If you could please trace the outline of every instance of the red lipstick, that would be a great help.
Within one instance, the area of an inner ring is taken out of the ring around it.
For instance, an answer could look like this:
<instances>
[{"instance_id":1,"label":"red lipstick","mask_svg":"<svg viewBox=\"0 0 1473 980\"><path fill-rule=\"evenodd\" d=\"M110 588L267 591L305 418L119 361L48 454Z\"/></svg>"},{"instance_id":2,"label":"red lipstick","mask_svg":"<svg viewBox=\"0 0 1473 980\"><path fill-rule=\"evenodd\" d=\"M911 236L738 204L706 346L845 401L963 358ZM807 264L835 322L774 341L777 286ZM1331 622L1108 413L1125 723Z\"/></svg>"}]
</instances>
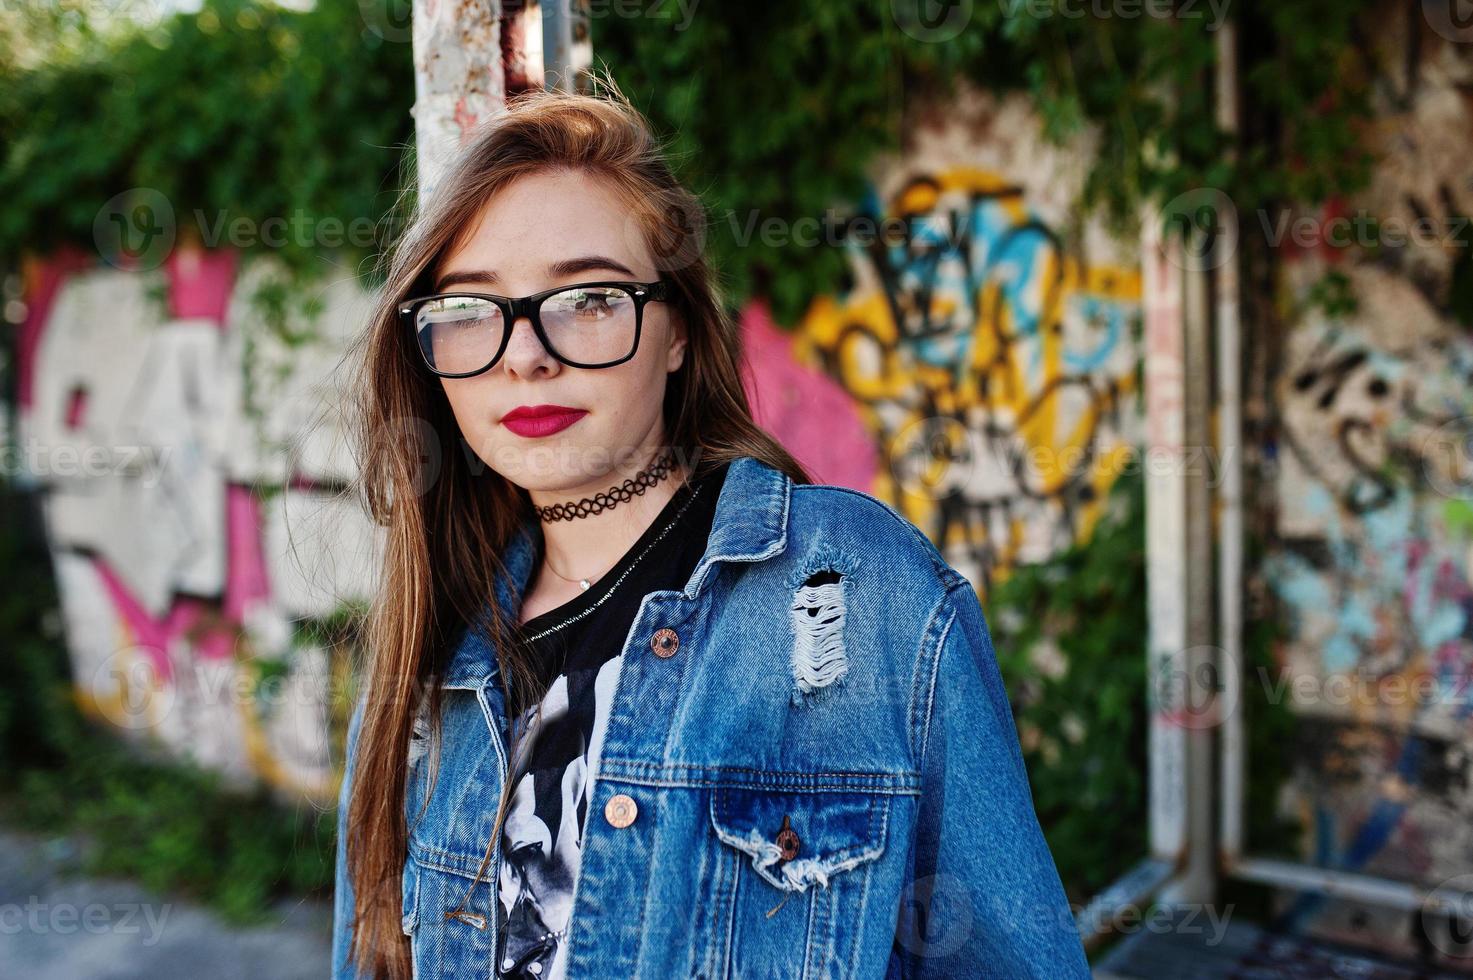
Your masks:
<instances>
[{"instance_id":1,"label":"red lipstick","mask_svg":"<svg viewBox=\"0 0 1473 980\"><path fill-rule=\"evenodd\" d=\"M499 421L517 435L534 438L551 435L570 426L586 415L588 411L557 405L544 404L532 406L520 406L505 414Z\"/></svg>"}]
</instances>

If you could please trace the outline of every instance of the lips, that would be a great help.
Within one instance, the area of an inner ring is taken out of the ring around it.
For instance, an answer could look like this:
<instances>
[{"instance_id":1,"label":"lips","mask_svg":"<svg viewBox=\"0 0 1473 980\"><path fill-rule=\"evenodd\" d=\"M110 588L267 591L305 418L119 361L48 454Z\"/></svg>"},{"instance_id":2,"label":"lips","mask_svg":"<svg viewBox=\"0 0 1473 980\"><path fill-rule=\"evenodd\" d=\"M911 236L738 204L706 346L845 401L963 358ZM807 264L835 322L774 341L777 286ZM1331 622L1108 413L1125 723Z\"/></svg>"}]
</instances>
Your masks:
<instances>
[{"instance_id":1,"label":"lips","mask_svg":"<svg viewBox=\"0 0 1473 980\"><path fill-rule=\"evenodd\" d=\"M501 423L514 433L521 436L533 438L547 436L567 428L587 414L586 410L576 409L558 405L539 405L535 406L521 406L509 412L501 419Z\"/></svg>"}]
</instances>

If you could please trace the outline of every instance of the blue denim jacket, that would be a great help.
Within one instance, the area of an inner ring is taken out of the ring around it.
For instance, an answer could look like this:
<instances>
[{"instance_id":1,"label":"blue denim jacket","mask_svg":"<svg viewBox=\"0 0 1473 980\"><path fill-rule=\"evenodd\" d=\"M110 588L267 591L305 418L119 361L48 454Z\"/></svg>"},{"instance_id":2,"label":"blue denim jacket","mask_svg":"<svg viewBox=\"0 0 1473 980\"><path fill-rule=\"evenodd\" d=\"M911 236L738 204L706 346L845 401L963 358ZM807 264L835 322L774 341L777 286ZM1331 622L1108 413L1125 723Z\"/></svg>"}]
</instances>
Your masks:
<instances>
[{"instance_id":1,"label":"blue denim jacket","mask_svg":"<svg viewBox=\"0 0 1473 980\"><path fill-rule=\"evenodd\" d=\"M1088 968L1060 880L1037 821L1010 708L976 593L923 534L888 505L860 491L799 484L753 457L734 460L719 498L708 546L683 590L647 594L625 639L623 664L593 782L568 940L569 976L595 978L1088 977ZM412 750L405 806L411 827L402 883L403 919L417 978L491 977L496 947L495 863L475 887L462 917L448 918L472 884L486 851L507 766L508 725L494 651L480 631L464 631L447 667L437 775L425 813L427 753ZM342 845L361 701L350 724L339 824L333 978L358 976L346 959L353 897ZM499 599L515 610L531 576L535 527L528 524L503 556L511 579L497 584Z\"/></svg>"}]
</instances>

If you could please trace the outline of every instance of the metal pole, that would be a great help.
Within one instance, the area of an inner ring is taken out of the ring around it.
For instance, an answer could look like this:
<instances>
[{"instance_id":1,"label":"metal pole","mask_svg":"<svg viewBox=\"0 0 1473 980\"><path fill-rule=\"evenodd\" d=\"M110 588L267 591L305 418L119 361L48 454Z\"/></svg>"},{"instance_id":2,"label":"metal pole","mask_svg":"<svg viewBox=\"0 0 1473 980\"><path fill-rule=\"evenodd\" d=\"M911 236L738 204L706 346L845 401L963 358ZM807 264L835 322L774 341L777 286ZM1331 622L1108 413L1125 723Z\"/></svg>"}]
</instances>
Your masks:
<instances>
[{"instance_id":1,"label":"metal pole","mask_svg":"<svg viewBox=\"0 0 1473 980\"><path fill-rule=\"evenodd\" d=\"M572 0L544 0L542 5L543 19L543 48L547 87L571 92L580 90L583 75L591 65L592 54L586 4Z\"/></svg>"},{"instance_id":2,"label":"metal pole","mask_svg":"<svg viewBox=\"0 0 1473 980\"><path fill-rule=\"evenodd\" d=\"M1185 449L1185 359L1178 233L1163 230L1160 212L1150 207L1143 216L1142 249L1145 330L1144 385L1146 408L1146 486L1148 626L1148 670L1151 715L1149 729L1149 776L1150 842L1153 857L1176 865L1186 840L1186 730L1174 719L1182 700L1179 688L1186 674L1183 660L1188 644L1185 584L1187 575L1185 487L1179 476Z\"/></svg>"},{"instance_id":3,"label":"metal pole","mask_svg":"<svg viewBox=\"0 0 1473 980\"><path fill-rule=\"evenodd\" d=\"M1215 888L1215 866L1213 790L1213 728L1217 707L1214 677L1217 666L1214 638L1212 499L1208 479L1207 451L1211 448L1211 311L1208 294L1211 268L1192 261L1185 275L1184 329L1185 335L1184 418L1187 453L1179 480L1183 483L1187 517L1185 598L1188 647L1183 655L1185 710L1179 717L1185 726L1186 758L1186 843L1182 873L1162 897L1169 901L1194 904L1211 902ZM1200 227L1189 238L1192 256L1204 256L1210 246Z\"/></svg>"},{"instance_id":4,"label":"metal pole","mask_svg":"<svg viewBox=\"0 0 1473 980\"><path fill-rule=\"evenodd\" d=\"M412 29L417 97L412 112L415 122L419 200L421 209L466 137L479 124L505 110L505 79L501 48L501 0L414 0Z\"/></svg>"},{"instance_id":5,"label":"metal pole","mask_svg":"<svg viewBox=\"0 0 1473 980\"><path fill-rule=\"evenodd\" d=\"M1219 703L1223 710L1220 728L1220 854L1223 867L1231 867L1244 852L1245 754L1241 693L1244 680L1243 635L1244 513L1242 455L1242 397L1240 282L1235 240L1227 259L1217 271L1216 340L1218 487L1219 518L1218 537L1218 622L1220 651L1217 675L1221 687ZM1235 135L1239 127L1235 24L1225 21L1217 35L1217 114L1219 129ZM1232 221L1231 233L1236 235L1237 221Z\"/></svg>"}]
</instances>

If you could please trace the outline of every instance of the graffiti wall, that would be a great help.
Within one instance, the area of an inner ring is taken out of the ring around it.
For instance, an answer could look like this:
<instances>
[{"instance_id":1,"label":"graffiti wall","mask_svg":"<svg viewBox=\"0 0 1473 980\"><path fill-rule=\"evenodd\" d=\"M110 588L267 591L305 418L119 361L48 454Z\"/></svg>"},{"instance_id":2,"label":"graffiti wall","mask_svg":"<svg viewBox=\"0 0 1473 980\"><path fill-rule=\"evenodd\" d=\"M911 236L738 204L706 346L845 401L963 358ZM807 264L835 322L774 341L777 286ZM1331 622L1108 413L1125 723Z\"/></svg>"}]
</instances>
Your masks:
<instances>
[{"instance_id":1,"label":"graffiti wall","mask_svg":"<svg viewBox=\"0 0 1473 980\"><path fill-rule=\"evenodd\" d=\"M801 382L802 398L795 400L790 379L779 374L755 395L765 421L827 482L851 484L889 500L926 532L980 589L1015 564L1040 561L1088 535L1111 483L1135 460L1140 428L1136 374L1141 307L1138 243L1120 244L1095 223L1080 221L1076 200L1092 150L1086 143L1060 148L1046 143L1026 102L961 89L942 112L925 115L907 138L904 157L880 161L873 169L871 195L837 227L850 262L852 284L840 295L816 298L788 350L766 335L754 346L764 363L790 361ZM760 310L750 320L763 331Z\"/></svg>"},{"instance_id":2,"label":"graffiti wall","mask_svg":"<svg viewBox=\"0 0 1473 980\"><path fill-rule=\"evenodd\" d=\"M262 778L282 790L329 800L337 778L331 746L341 707L330 694L348 664L332 624L366 598L377 541L357 505L336 495L353 473L338 418L334 368L349 335L363 323L365 297L349 282L326 285L295 302L280 303L280 271L261 261L241 269L233 252L180 248L159 269L124 271L72 254L30 266L20 370L22 471L40 483L79 701L93 714L129 732L156 736L173 751L240 781Z\"/></svg>"},{"instance_id":3,"label":"graffiti wall","mask_svg":"<svg viewBox=\"0 0 1473 980\"><path fill-rule=\"evenodd\" d=\"M296 296L272 264L182 245L158 269L124 271L67 253L29 268L21 375L25 467L42 483L79 697L92 712L124 728L161 736L175 751L241 779L261 777L289 790L330 797L348 661L340 625L370 594L378 541L355 502L338 499L354 466L338 420L340 355L365 314L367 296L347 279ZM1132 461L1140 427L1135 378L1141 290L1137 256L1079 217L1076 202L1090 148L1047 146L1027 105L962 91L945 112L920 120L902 158L878 162L869 195L835 229L852 265L852 283L841 295L817 297L796 331L779 328L757 301L744 314L749 386L759 416L823 481L853 486L890 500L936 540L980 589L1019 562L1038 561L1089 535L1109 486Z\"/></svg>"},{"instance_id":4,"label":"graffiti wall","mask_svg":"<svg viewBox=\"0 0 1473 980\"><path fill-rule=\"evenodd\" d=\"M1306 234L1286 244L1285 297L1294 310L1273 392L1281 435L1273 449L1277 536L1265 570L1288 619L1278 683L1304 722L1296 776L1283 801L1307 829L1307 858L1320 865L1432 885L1466 872L1473 849L1469 680L1473 678L1473 470L1468 466L1473 413L1473 316L1460 298L1473 284L1468 261L1473 255L1473 181L1466 163L1473 148L1473 107L1466 95L1473 73L1470 47L1407 32L1410 19L1390 18L1365 56L1377 69L1378 122L1372 138L1382 159L1368 193L1296 219ZM1298 925L1349 938L1374 927L1395 944L1410 944L1406 915L1303 899L1290 910ZM1356 308L1310 301L1349 285Z\"/></svg>"}]
</instances>

